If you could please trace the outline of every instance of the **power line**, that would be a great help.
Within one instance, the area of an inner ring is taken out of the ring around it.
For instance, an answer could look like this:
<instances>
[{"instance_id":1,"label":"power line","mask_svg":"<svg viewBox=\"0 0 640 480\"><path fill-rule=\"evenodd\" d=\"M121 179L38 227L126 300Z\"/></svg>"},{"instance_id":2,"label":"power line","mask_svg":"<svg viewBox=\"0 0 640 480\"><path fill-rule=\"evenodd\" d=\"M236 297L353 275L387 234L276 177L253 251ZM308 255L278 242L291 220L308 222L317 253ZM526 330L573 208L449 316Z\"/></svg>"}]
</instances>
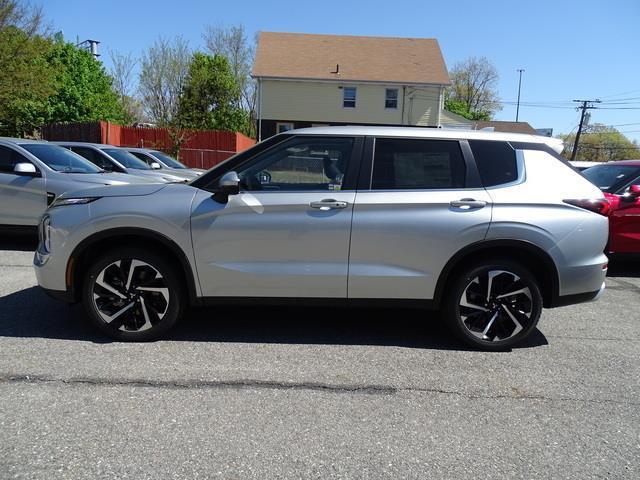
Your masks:
<instances>
[{"instance_id":1,"label":"power line","mask_svg":"<svg viewBox=\"0 0 640 480\"><path fill-rule=\"evenodd\" d=\"M637 90L633 90L624 92L621 93L604 96L599 97L601 98L607 98L614 97L631 93L640 92L640 89L635 89Z\"/></svg>"}]
</instances>

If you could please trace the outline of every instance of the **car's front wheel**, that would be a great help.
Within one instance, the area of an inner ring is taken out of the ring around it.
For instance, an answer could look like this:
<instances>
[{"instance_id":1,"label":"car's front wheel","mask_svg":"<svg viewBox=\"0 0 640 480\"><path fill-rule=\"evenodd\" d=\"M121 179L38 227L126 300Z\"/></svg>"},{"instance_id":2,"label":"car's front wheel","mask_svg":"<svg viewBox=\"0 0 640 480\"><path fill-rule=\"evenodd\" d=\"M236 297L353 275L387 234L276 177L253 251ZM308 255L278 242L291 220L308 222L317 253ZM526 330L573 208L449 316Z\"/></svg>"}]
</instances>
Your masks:
<instances>
[{"instance_id":1,"label":"car's front wheel","mask_svg":"<svg viewBox=\"0 0 640 480\"><path fill-rule=\"evenodd\" d=\"M486 350L500 350L509 348L525 339L535 329L541 314L543 300L536 278L528 269L514 262L496 259L477 263L461 271L451 284L446 301L445 310L446 322L455 335L469 345Z\"/></svg>"},{"instance_id":2,"label":"car's front wheel","mask_svg":"<svg viewBox=\"0 0 640 480\"><path fill-rule=\"evenodd\" d=\"M123 341L147 341L159 338L175 325L183 310L183 297L181 284L174 265L157 255L135 248L116 248L97 258L86 271L83 288L83 303L91 323L101 331L112 338Z\"/></svg>"}]
</instances>

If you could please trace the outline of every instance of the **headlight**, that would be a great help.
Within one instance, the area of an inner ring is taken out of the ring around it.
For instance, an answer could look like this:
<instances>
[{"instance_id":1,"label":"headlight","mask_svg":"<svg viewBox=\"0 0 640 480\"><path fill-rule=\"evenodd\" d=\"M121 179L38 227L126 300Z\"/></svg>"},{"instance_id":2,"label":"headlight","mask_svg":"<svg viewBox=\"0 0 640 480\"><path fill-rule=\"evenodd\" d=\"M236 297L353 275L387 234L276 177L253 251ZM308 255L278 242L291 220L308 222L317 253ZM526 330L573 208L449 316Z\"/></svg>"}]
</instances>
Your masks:
<instances>
[{"instance_id":1,"label":"headlight","mask_svg":"<svg viewBox=\"0 0 640 480\"><path fill-rule=\"evenodd\" d=\"M55 200L51 207L52 208L56 207L72 205L85 204L90 203L98 199L100 197L82 197L80 198L63 198Z\"/></svg>"},{"instance_id":2,"label":"headlight","mask_svg":"<svg viewBox=\"0 0 640 480\"><path fill-rule=\"evenodd\" d=\"M50 217L47 215L45 215L42 220L40 225L39 232L39 237L40 243L43 249L46 254L50 253L50 228L51 230L50 221Z\"/></svg>"}]
</instances>

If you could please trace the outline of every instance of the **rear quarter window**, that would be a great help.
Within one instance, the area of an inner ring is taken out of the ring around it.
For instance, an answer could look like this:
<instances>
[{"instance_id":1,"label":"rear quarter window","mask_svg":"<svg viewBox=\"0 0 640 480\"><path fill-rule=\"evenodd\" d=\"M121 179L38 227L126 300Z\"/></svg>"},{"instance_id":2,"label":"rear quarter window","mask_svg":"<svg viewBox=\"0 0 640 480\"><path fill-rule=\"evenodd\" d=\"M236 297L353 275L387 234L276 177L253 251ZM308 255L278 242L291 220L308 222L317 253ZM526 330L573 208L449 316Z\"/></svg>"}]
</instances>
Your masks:
<instances>
[{"instance_id":1,"label":"rear quarter window","mask_svg":"<svg viewBox=\"0 0 640 480\"><path fill-rule=\"evenodd\" d=\"M518 179L518 171L515 151L509 143L500 141L474 140L469 140L469 144L471 148L483 185L487 187L505 184L513 182Z\"/></svg>"}]
</instances>

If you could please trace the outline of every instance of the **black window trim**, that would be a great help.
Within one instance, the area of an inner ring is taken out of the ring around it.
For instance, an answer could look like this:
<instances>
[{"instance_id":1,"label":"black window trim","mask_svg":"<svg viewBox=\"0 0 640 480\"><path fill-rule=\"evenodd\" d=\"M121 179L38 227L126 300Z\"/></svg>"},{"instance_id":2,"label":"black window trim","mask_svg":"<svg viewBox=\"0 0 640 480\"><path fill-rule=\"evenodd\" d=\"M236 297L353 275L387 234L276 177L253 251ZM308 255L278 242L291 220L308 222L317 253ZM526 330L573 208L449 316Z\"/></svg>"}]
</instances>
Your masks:
<instances>
[{"instance_id":1,"label":"black window trim","mask_svg":"<svg viewBox=\"0 0 640 480\"><path fill-rule=\"evenodd\" d=\"M480 180L480 176L468 143L466 139L438 137L401 136L384 135L379 136L367 136L365 142L363 153L362 165L357 187L359 191L385 192L396 191L400 191L407 192L412 191L427 192L446 191L477 190L483 188ZM394 189L376 190L372 189L373 173L373 167L375 155L375 141L378 139L391 139L414 140L431 141L429 140L457 142L459 145L465 166L465 183L464 187L456 188L432 189Z\"/></svg>"},{"instance_id":2,"label":"black window trim","mask_svg":"<svg viewBox=\"0 0 640 480\"><path fill-rule=\"evenodd\" d=\"M258 156L268 152L295 138L350 138L354 140L351 157L347 167L340 192L356 191L362 157L364 137L360 135L324 135L302 134L289 134L283 133L270 138L214 167L212 170L192 182L191 186L208 192L215 193L216 187L211 185L216 185L220 178L226 173L234 170ZM296 191L259 191L253 193L313 193L320 192L327 193L327 190L298 190ZM273 143L268 142L273 139Z\"/></svg>"}]
</instances>

